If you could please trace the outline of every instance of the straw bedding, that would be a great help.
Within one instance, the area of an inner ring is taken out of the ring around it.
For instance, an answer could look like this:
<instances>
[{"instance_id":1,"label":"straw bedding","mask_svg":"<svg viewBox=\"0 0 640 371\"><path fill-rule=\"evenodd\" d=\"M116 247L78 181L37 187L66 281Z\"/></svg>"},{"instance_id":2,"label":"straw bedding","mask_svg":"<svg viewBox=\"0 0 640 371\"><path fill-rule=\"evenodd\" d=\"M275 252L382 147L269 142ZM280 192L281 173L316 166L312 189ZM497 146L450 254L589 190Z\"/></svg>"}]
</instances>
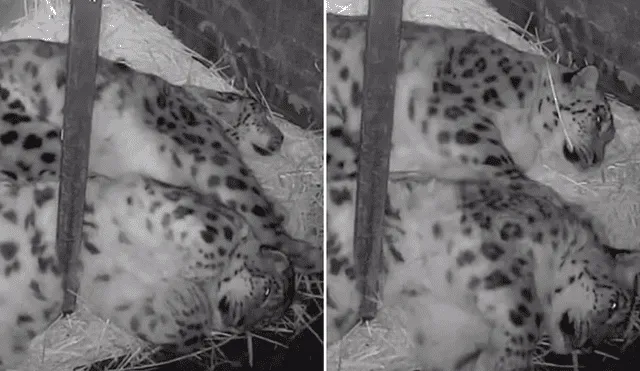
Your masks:
<instances>
[{"instance_id":1,"label":"straw bedding","mask_svg":"<svg viewBox=\"0 0 640 371\"><path fill-rule=\"evenodd\" d=\"M568 200L582 204L605 224L608 237L611 243L618 248L634 249L638 248L640 212L640 154L638 150L640 143L639 113L610 97L618 136L609 144L604 163L600 170L584 174L560 173L554 170L554 158L550 153L544 153L533 174L533 178L552 187ZM357 371L385 369L394 370L411 370L416 367L412 359L412 342L405 329L406 316L400 308L383 306L376 319L366 326L357 327L340 342L329 347L327 352L328 370ZM507 20L481 0L404 0L403 19L455 28L468 28L487 33L521 50L537 53L552 58L552 53L541 48L542 44L530 35L526 40L511 29L522 29ZM361 15L367 13L368 0L332 0L327 2L327 11L349 15ZM551 359L546 354L541 343L541 356L537 364L544 369L553 369L561 364L565 370L573 367L571 359ZM594 355L596 363L610 355Z\"/></svg>"},{"instance_id":2,"label":"straw bedding","mask_svg":"<svg viewBox=\"0 0 640 371\"><path fill-rule=\"evenodd\" d=\"M100 55L110 59L123 59L133 68L158 75L176 85L191 84L221 91L233 91L232 87L216 71L208 69L193 59L196 53L188 49L165 28L159 25L132 0L104 0L100 44ZM280 154L256 161L248 161L267 193L288 211L287 230L295 237L305 239L320 247L323 240L322 136L318 133L303 130L277 117L276 124L286 137ZM132 366L149 363L150 350L142 342L90 313L83 307L80 293L77 312L67 318L58 320L47 331L32 342L30 358L22 370L83 370L96 361L105 360L99 369L118 369L125 365ZM298 277L298 294L302 299L294 304L286 319L269 331L260 334L273 340L260 341L258 337L236 341L243 348L241 354L219 354L206 362L233 364L234 356L251 359L261 359L250 344L277 342L285 342L322 314L322 281L316 276ZM24 16L11 24L0 24L0 41L21 38L35 38L64 42L68 40L69 0L24 0ZM231 339L225 334L216 334L224 343ZM203 354L217 353L209 349L204 349ZM320 346L321 333L314 341ZM115 363L109 360L121 356Z\"/></svg>"}]
</instances>

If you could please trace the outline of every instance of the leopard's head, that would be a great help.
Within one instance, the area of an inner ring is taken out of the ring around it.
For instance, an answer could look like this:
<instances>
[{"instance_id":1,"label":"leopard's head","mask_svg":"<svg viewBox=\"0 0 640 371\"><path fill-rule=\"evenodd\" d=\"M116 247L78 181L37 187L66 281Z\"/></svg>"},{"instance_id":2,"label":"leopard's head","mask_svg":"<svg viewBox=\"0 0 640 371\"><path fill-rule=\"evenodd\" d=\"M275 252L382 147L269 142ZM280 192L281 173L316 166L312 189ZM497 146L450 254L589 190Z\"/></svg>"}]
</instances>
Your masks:
<instances>
[{"instance_id":1,"label":"leopard's head","mask_svg":"<svg viewBox=\"0 0 640 371\"><path fill-rule=\"evenodd\" d=\"M233 330L241 332L261 327L282 318L292 303L295 295L295 288L294 269L292 263L284 253L267 246L260 244L246 226L241 233L237 233L237 249L231 253L229 265L220 280L217 281L217 287L210 288L214 315L218 317L214 322L221 325L219 330Z\"/></svg>"},{"instance_id":2,"label":"leopard's head","mask_svg":"<svg viewBox=\"0 0 640 371\"><path fill-rule=\"evenodd\" d=\"M591 350L607 339L621 338L631 324L639 322L634 304L638 294L635 279L640 269L640 253L617 250L596 241L592 241L566 257L562 262L561 268L556 277L555 286L551 295L551 314L548 323L552 349L555 353L565 354L575 350Z\"/></svg>"},{"instance_id":3,"label":"leopard's head","mask_svg":"<svg viewBox=\"0 0 640 371\"><path fill-rule=\"evenodd\" d=\"M195 95L203 104L207 111L218 119L225 132L239 149L243 155L251 156L256 154L260 156L269 156L280 150L284 141L284 137L281 131L274 123L274 118L268 107L257 99L246 95L232 92L221 92L193 85L185 85L184 89L190 94Z\"/></svg>"},{"instance_id":4,"label":"leopard's head","mask_svg":"<svg viewBox=\"0 0 640 371\"><path fill-rule=\"evenodd\" d=\"M563 121L557 122L557 136L562 138L562 153L565 159L579 171L585 171L601 164L605 155L605 148L613 139L616 133L612 111L605 95L597 89L599 74L595 66L588 66L575 71L564 72L561 76L561 81L556 83L558 88L559 106ZM554 114L555 120L559 121L556 108Z\"/></svg>"},{"instance_id":5,"label":"leopard's head","mask_svg":"<svg viewBox=\"0 0 640 371\"><path fill-rule=\"evenodd\" d=\"M198 268L203 269L207 268L207 264L211 265L211 270L220 272L212 277L200 279L208 298L212 314L211 325L214 330L230 332L243 332L261 328L282 318L293 302L295 291L295 281L294 266L286 254L260 242L247 222L233 211L219 209L218 221L225 217L229 223L223 228L217 228L209 232L225 237L218 239L224 241L218 247L219 255L225 259L202 263Z\"/></svg>"},{"instance_id":6,"label":"leopard's head","mask_svg":"<svg viewBox=\"0 0 640 371\"><path fill-rule=\"evenodd\" d=\"M256 100L252 98L245 97L240 102L241 107L237 119L239 123L235 129L240 135L241 141L237 143L240 147L245 146L241 150L245 153L252 151L261 156L269 156L280 150L284 141L284 136L278 127L274 124L272 115L266 107Z\"/></svg>"}]
</instances>

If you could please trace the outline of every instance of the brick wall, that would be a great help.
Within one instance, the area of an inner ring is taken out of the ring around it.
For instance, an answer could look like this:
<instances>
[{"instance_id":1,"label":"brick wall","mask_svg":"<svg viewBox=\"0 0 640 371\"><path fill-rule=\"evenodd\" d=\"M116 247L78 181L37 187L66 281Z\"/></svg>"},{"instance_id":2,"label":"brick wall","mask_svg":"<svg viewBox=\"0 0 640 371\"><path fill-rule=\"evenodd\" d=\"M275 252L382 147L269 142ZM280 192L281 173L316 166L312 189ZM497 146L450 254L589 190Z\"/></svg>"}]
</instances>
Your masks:
<instances>
[{"instance_id":1,"label":"brick wall","mask_svg":"<svg viewBox=\"0 0 640 371\"><path fill-rule=\"evenodd\" d=\"M322 86L323 74L323 0L142 0L141 2L158 22L170 28L183 43L220 67L225 67L225 74L235 78L237 88L242 88L245 80L253 91L257 93L256 84L260 89L273 109L283 114L287 119L303 128L322 128L323 96Z\"/></svg>"},{"instance_id":2,"label":"brick wall","mask_svg":"<svg viewBox=\"0 0 640 371\"><path fill-rule=\"evenodd\" d=\"M537 0L487 0L487 3L498 11L502 16L507 18L523 28L526 24L532 14L534 18L530 22L530 26L527 31L533 33L533 28L536 26Z\"/></svg>"},{"instance_id":3,"label":"brick wall","mask_svg":"<svg viewBox=\"0 0 640 371\"><path fill-rule=\"evenodd\" d=\"M540 39L550 41L544 45L560 54L560 62L566 65L574 61L579 61L581 67L585 61L598 67L601 74L600 87L617 97L620 101L640 109L640 1L636 0L487 0L491 5L503 16L524 27L531 13L535 14L527 30L533 34L537 28Z\"/></svg>"},{"instance_id":4,"label":"brick wall","mask_svg":"<svg viewBox=\"0 0 640 371\"><path fill-rule=\"evenodd\" d=\"M601 73L601 85L604 90L616 96L619 100L640 110L640 0L613 0L601 1L579 0L544 0L539 2L539 27L543 38L553 40L549 45L552 50L557 48L565 65L570 60L585 61L598 67Z\"/></svg>"}]
</instances>

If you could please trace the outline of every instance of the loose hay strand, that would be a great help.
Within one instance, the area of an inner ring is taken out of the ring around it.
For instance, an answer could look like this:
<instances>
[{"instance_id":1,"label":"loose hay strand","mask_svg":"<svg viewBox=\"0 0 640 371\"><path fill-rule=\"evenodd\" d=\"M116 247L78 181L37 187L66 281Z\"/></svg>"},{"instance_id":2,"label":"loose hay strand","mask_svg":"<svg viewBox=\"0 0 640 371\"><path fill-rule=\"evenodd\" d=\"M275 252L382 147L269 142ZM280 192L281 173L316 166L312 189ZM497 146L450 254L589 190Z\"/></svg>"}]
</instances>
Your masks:
<instances>
[{"instance_id":1,"label":"loose hay strand","mask_svg":"<svg viewBox=\"0 0 640 371\"><path fill-rule=\"evenodd\" d=\"M546 69L554 101L555 107L558 113L558 117L561 124L562 129L570 151L574 151L574 146L568 133L567 126L563 118L562 112L560 109L559 102L556 91L555 86L548 61L546 61Z\"/></svg>"}]
</instances>

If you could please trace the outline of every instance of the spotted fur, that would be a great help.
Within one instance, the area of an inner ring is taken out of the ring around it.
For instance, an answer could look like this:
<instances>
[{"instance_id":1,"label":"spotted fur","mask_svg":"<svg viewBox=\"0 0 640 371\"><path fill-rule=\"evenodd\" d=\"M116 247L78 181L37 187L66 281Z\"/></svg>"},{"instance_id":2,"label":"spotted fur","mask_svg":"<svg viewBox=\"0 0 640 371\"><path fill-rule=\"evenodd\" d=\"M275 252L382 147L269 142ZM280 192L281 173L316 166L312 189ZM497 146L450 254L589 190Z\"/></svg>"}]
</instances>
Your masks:
<instances>
[{"instance_id":1,"label":"spotted fur","mask_svg":"<svg viewBox=\"0 0 640 371\"><path fill-rule=\"evenodd\" d=\"M571 71L530 54L520 52L489 36L469 30L456 30L404 22L402 28L391 155L391 171L418 171L440 180L424 181L394 179L389 185L384 221L382 299L385 306L402 305L410 315L408 327L416 346L419 363L424 370L529 371L534 347L542 332L550 334L553 351L560 353L589 348L621 333L638 319L632 312L633 278L638 271L639 254L616 255L603 243L601 227L582 208L568 203L549 187L528 179L527 173L542 150L552 149L580 172L601 165L605 148L615 134L611 112L605 97L595 89L599 74L593 67ZM356 286L353 254L356 186L355 181L363 86L362 82L366 19L328 14L327 72L328 76L327 201L327 342L335 342L357 324L361 295ZM568 133L563 132L550 87L550 71Z\"/></svg>"},{"instance_id":2,"label":"spotted fur","mask_svg":"<svg viewBox=\"0 0 640 371\"><path fill-rule=\"evenodd\" d=\"M630 320L634 278L638 271L640 253L626 253L627 264L621 265L610 249L602 243L588 214L576 206L567 204L545 186L531 181L514 182L508 185L501 182L426 182L400 180L389 183L389 198L385 214L383 243L384 265L382 293L385 306L402 305L409 315L408 329L415 344L419 363L424 370L522 371L531 369L533 352L542 332L549 333L554 352L566 353L577 349L588 350L605 340L622 335ZM328 343L335 342L358 322L357 313L361 297L356 288L353 261L353 229L355 213L355 180L342 180L329 183L328 211L327 316Z\"/></svg>"},{"instance_id":3,"label":"spotted fur","mask_svg":"<svg viewBox=\"0 0 640 371\"><path fill-rule=\"evenodd\" d=\"M610 107L604 95L596 89L598 71L592 66L574 71L550 62L540 56L522 52L486 34L474 31L403 22L396 90L394 122L390 163L391 170L427 172L437 177L451 180L505 177L514 178L531 169L542 150L549 150L559 158L558 168L576 169L582 171L598 166L603 160L606 145L614 138L615 130ZM327 126L329 147L355 147L358 141L363 97L363 78L366 18L327 14ZM335 150L327 155L327 170L331 178L354 177L357 160L356 152ZM551 87L550 76L558 99L558 112ZM566 136L559 118L561 114L566 128Z\"/></svg>"},{"instance_id":4,"label":"spotted fur","mask_svg":"<svg viewBox=\"0 0 640 371\"><path fill-rule=\"evenodd\" d=\"M90 172L115 178L131 173L140 174L177 186L188 186L200 193L213 197L243 216L262 243L279 249L291 257L297 268L304 272L322 270L322 250L306 242L291 238L283 228L283 216L277 212L243 159L242 146L238 147L225 133L225 127L221 119L232 116L233 108L224 114L224 99L238 103L231 95L219 94L218 114L208 113L206 105L201 104L183 87L173 85L157 76L136 71L123 64L100 58L98 61L90 152ZM60 134L63 118L64 91L66 83L66 44L30 39L0 42L0 172L7 180L28 181L36 179L58 179L60 151ZM277 139L266 145L273 149L278 148ZM245 104L240 116L250 113ZM236 137L235 141L242 142L251 138Z\"/></svg>"},{"instance_id":5,"label":"spotted fur","mask_svg":"<svg viewBox=\"0 0 640 371\"><path fill-rule=\"evenodd\" d=\"M129 176L116 180L93 176L88 181L83 228L83 246L80 253L80 284L79 301L95 314L152 343L181 353L195 350L212 331L241 331L257 328L280 318L291 304L295 287L293 267L285 255L262 244L239 213L185 188L178 188L139 176ZM43 181L20 185L13 182L0 182L0 228L2 232L0 240L0 310L3 314L0 323L0 369L15 367L24 359L31 339L40 333L59 315L63 295L61 270L55 249L58 181Z\"/></svg>"}]
</instances>

